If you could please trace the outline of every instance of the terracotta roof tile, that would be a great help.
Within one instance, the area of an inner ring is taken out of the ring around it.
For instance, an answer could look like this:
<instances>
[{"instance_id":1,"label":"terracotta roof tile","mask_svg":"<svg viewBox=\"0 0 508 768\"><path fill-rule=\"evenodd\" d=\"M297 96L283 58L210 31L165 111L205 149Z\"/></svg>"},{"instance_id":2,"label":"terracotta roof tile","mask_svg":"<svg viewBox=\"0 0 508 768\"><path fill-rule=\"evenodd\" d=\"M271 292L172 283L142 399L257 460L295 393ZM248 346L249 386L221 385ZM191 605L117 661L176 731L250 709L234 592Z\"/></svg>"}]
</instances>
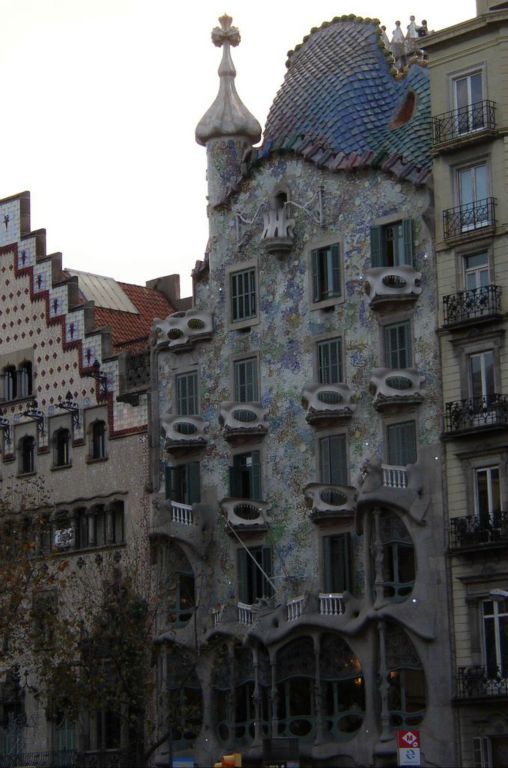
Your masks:
<instances>
[{"instance_id":1,"label":"terracotta roof tile","mask_svg":"<svg viewBox=\"0 0 508 768\"><path fill-rule=\"evenodd\" d=\"M112 332L112 343L114 352L141 349L145 347L155 318L164 318L175 311L164 294L151 288L118 282L119 285L137 309L139 314L104 308L96 307L94 311L96 326L102 328L109 326Z\"/></svg>"}]
</instances>

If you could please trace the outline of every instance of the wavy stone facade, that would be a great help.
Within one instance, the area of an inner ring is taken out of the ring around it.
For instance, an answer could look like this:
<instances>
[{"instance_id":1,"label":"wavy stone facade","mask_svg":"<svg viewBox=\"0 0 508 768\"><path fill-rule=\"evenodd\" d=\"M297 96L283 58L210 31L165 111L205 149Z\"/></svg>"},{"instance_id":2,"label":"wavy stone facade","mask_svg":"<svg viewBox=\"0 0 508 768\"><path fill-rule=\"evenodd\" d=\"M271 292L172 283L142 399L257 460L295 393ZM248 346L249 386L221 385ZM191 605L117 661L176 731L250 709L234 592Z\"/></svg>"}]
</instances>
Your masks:
<instances>
[{"instance_id":1,"label":"wavy stone facade","mask_svg":"<svg viewBox=\"0 0 508 768\"><path fill-rule=\"evenodd\" d=\"M168 323L157 323L154 335L154 398L159 404L152 428L169 425L153 465L156 494L152 535L158 568L176 584L160 634L159 679L163 691L179 690L182 713L172 743L173 754L193 754L200 764L212 764L221 754L236 751L259 765L265 739L298 751L303 765L395 765L397 728L419 728L425 765L454 766L450 696L450 660L441 477L439 352L436 338L435 267L432 200L424 167L412 161L411 146L418 161L430 151L430 139L422 127L428 114L428 83L424 68L396 80L396 97L379 83L394 77L379 44L380 34L374 23L347 18L315 30L289 62L289 74L273 107L267 126L284 125L278 104L299 114L302 62L340 73L352 35L375 77L365 74L363 97L373 87L389 123L416 82L421 96L418 110L406 120L397 154L397 128L390 129L391 166L326 163L316 134L311 147L301 134L291 147L265 133L263 149L241 159L236 149L250 137L210 136L207 159L223 172L209 176L214 204L209 209L210 235L206 260L194 272L195 310L212 315L214 332L176 349ZM418 290L391 292L389 300L376 303L368 296L370 269L386 269L388 287L394 266L405 265L418 275ZM175 419L186 420L196 440L174 440ZM179 684L178 663L198 652L192 673ZM372 107L365 97L357 115L357 134L365 128ZM412 167L412 182L393 172L396 155L399 169ZM351 72L349 95L357 93L360 67ZM341 155L341 136L332 150Z\"/></svg>"}]
</instances>

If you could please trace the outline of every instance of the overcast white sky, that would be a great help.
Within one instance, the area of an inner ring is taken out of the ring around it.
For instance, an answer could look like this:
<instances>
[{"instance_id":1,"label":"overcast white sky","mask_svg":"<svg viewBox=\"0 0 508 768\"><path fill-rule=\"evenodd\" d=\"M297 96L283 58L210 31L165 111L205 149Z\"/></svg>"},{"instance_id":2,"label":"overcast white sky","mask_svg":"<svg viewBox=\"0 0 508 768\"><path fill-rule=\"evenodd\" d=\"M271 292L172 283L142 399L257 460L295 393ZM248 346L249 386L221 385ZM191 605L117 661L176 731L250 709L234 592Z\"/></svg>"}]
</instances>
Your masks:
<instances>
[{"instance_id":1,"label":"overcast white sky","mask_svg":"<svg viewBox=\"0 0 508 768\"><path fill-rule=\"evenodd\" d=\"M0 0L0 98L2 102L0 125L0 199L28 189L31 193L32 229L47 229L48 252L62 251L65 266L141 284L156 276L180 272L183 293L190 293L190 272L196 260L203 257L207 236L205 171L207 152L194 141L194 128L217 94L220 52L209 39L218 17L227 10L240 30L243 43L232 51L237 71L237 88L243 101L262 124L285 73L286 52L296 46L312 27L341 14L379 17L390 35L398 18L404 31L413 13L418 24L425 17L430 29L438 29L475 16L475 2L447 3L429 0L415 8L398 0L342 2L323 1L298 3L293 0L225 0L190 0L181 4L163 0Z\"/></svg>"}]
</instances>

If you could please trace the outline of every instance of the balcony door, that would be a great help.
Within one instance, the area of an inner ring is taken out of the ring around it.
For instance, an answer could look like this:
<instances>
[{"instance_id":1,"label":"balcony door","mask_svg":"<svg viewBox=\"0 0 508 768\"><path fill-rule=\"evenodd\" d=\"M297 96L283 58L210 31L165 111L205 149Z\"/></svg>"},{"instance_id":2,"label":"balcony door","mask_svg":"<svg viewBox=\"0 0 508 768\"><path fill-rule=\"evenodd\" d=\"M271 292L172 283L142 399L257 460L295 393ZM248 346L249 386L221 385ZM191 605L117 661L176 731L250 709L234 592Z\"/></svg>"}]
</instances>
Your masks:
<instances>
[{"instance_id":1,"label":"balcony door","mask_svg":"<svg viewBox=\"0 0 508 768\"><path fill-rule=\"evenodd\" d=\"M490 679L506 679L508 675L508 600L504 599L499 600L487 600L483 602L483 626L485 663L487 674Z\"/></svg>"},{"instance_id":2,"label":"balcony door","mask_svg":"<svg viewBox=\"0 0 508 768\"><path fill-rule=\"evenodd\" d=\"M467 291L485 288L490 284L490 279L489 260L488 253L483 253L475 254L466 256L464 260L464 278L465 290Z\"/></svg>"},{"instance_id":3,"label":"balcony door","mask_svg":"<svg viewBox=\"0 0 508 768\"><path fill-rule=\"evenodd\" d=\"M490 225L488 181L487 165L483 163L458 170L458 187L459 203L461 207L461 231L464 232Z\"/></svg>"},{"instance_id":4,"label":"balcony door","mask_svg":"<svg viewBox=\"0 0 508 768\"><path fill-rule=\"evenodd\" d=\"M475 402L473 407L484 408L492 401L495 392L494 369L494 355L493 350L489 350L479 353L469 355L470 393Z\"/></svg>"},{"instance_id":5,"label":"balcony door","mask_svg":"<svg viewBox=\"0 0 508 768\"><path fill-rule=\"evenodd\" d=\"M482 72L474 72L458 78L454 80L454 107L457 112L457 130L458 134L463 134L483 128L485 124L483 108L483 84Z\"/></svg>"},{"instance_id":6,"label":"balcony door","mask_svg":"<svg viewBox=\"0 0 508 768\"><path fill-rule=\"evenodd\" d=\"M500 510L500 491L499 466L487 467L479 468L475 470L475 511L479 524L481 530L492 528L495 524L496 515Z\"/></svg>"}]
</instances>

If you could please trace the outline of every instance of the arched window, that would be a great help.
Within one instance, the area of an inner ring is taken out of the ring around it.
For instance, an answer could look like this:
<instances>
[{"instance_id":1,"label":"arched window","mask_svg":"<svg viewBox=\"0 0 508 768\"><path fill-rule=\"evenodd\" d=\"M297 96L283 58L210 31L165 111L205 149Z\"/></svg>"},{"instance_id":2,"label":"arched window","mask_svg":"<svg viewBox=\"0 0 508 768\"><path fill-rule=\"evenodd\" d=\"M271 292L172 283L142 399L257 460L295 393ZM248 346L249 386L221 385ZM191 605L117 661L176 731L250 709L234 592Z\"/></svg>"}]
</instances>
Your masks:
<instances>
[{"instance_id":1,"label":"arched window","mask_svg":"<svg viewBox=\"0 0 508 768\"><path fill-rule=\"evenodd\" d=\"M2 376L3 380L3 398L6 400L14 400L17 396L17 381L16 370L14 366L6 366L3 370Z\"/></svg>"},{"instance_id":2,"label":"arched window","mask_svg":"<svg viewBox=\"0 0 508 768\"><path fill-rule=\"evenodd\" d=\"M261 645L255 649L239 645L231 646L224 644L217 651L214 661L212 682L214 691L215 728L218 738L223 745L238 744L247 746L252 743L256 735L256 724L259 729L259 734L264 737L269 736L271 715L270 706L271 672L268 653ZM256 691L256 672L254 664L254 653L257 657L257 678L258 686Z\"/></svg>"},{"instance_id":3,"label":"arched window","mask_svg":"<svg viewBox=\"0 0 508 768\"><path fill-rule=\"evenodd\" d=\"M19 443L19 473L24 474L33 473L35 470L35 440L33 436L24 436Z\"/></svg>"},{"instance_id":4,"label":"arched window","mask_svg":"<svg viewBox=\"0 0 508 768\"><path fill-rule=\"evenodd\" d=\"M32 363L28 361L24 361L17 370L18 397L24 398L32 395Z\"/></svg>"},{"instance_id":5,"label":"arched window","mask_svg":"<svg viewBox=\"0 0 508 768\"><path fill-rule=\"evenodd\" d=\"M405 631L399 626L392 624L386 624L386 664L388 671L387 679L388 683L388 706L390 717L390 724L395 728L413 727L421 722L425 714L426 704L425 679L423 668L415 648Z\"/></svg>"},{"instance_id":6,"label":"arched window","mask_svg":"<svg viewBox=\"0 0 508 768\"><path fill-rule=\"evenodd\" d=\"M68 466L70 463L70 434L69 430L65 428L57 429L53 436L53 466L57 467Z\"/></svg>"},{"instance_id":7,"label":"arched window","mask_svg":"<svg viewBox=\"0 0 508 768\"><path fill-rule=\"evenodd\" d=\"M373 527L373 544L379 535L379 542L382 546L383 558L382 564L383 598L395 602L404 601L412 592L416 576L416 569L414 547L409 533L404 523L396 513L388 511L382 511L378 516ZM378 577L373 568L374 579Z\"/></svg>"},{"instance_id":8,"label":"arched window","mask_svg":"<svg viewBox=\"0 0 508 768\"><path fill-rule=\"evenodd\" d=\"M314 737L316 712L314 706L315 656L312 638L304 637L292 641L277 652L277 691L278 695L277 716L278 721L277 736L282 737L297 737L306 742L312 741Z\"/></svg>"},{"instance_id":9,"label":"arched window","mask_svg":"<svg viewBox=\"0 0 508 768\"><path fill-rule=\"evenodd\" d=\"M90 436L89 455L91 459L102 459L106 458L106 425L104 421L100 420L96 420L91 424L90 431Z\"/></svg>"},{"instance_id":10,"label":"arched window","mask_svg":"<svg viewBox=\"0 0 508 768\"><path fill-rule=\"evenodd\" d=\"M201 729L203 717L203 707L201 686L195 670L195 660L185 652L172 645L168 647L166 659L166 672L165 689L168 694L168 721L171 725L171 735L173 748L182 749L192 746Z\"/></svg>"},{"instance_id":11,"label":"arched window","mask_svg":"<svg viewBox=\"0 0 508 768\"><path fill-rule=\"evenodd\" d=\"M187 557L179 545L175 543L164 543L159 551L159 579L165 596L167 609L166 620L175 627L185 626L193 616L195 605L195 581L192 567Z\"/></svg>"},{"instance_id":12,"label":"arched window","mask_svg":"<svg viewBox=\"0 0 508 768\"><path fill-rule=\"evenodd\" d=\"M338 635L326 634L321 637L320 658L320 677L323 731L324 739L328 741L334 741L342 739L355 732L361 727L365 710L365 703L364 682L360 662L347 643Z\"/></svg>"}]
</instances>

